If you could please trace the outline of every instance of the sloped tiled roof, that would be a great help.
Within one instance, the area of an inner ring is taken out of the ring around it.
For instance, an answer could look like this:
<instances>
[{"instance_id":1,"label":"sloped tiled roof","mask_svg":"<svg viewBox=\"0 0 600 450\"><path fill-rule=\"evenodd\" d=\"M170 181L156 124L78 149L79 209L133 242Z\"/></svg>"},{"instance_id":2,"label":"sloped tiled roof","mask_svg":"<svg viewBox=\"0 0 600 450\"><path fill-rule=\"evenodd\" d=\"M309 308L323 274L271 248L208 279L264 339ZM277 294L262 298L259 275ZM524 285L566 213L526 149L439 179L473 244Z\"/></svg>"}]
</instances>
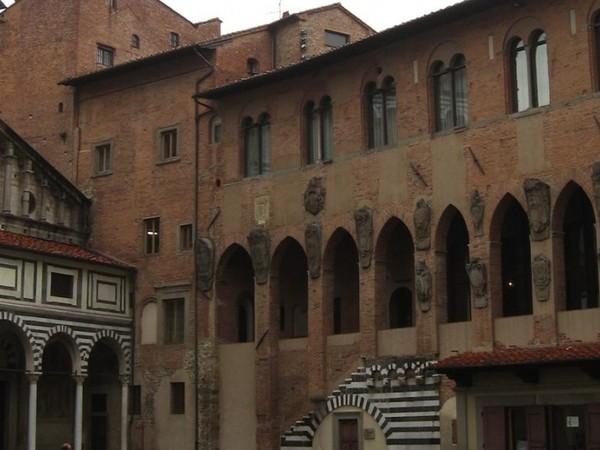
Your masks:
<instances>
[{"instance_id":1,"label":"sloped tiled roof","mask_svg":"<svg viewBox=\"0 0 600 450\"><path fill-rule=\"evenodd\" d=\"M531 365L545 365L600 360L600 341L591 343L574 343L569 345L525 348L502 348L487 352L467 352L451 356L440 361L434 367L441 372L465 369L477 369Z\"/></svg>"},{"instance_id":2,"label":"sloped tiled roof","mask_svg":"<svg viewBox=\"0 0 600 450\"><path fill-rule=\"evenodd\" d=\"M113 266L128 269L133 269L133 267L97 252L77 245L58 242L10 232L4 230L0 230L0 248L8 248L29 251L54 256L78 260L87 262Z\"/></svg>"}]
</instances>

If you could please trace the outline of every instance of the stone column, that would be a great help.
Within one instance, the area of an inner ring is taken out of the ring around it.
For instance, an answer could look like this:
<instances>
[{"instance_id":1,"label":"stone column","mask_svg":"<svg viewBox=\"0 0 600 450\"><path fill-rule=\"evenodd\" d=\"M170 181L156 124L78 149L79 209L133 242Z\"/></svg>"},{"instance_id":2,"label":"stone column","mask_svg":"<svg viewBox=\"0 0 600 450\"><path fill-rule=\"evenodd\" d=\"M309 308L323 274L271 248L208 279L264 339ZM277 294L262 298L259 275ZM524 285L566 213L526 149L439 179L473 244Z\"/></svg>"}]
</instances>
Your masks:
<instances>
[{"instance_id":1,"label":"stone column","mask_svg":"<svg viewBox=\"0 0 600 450\"><path fill-rule=\"evenodd\" d=\"M85 377L77 374L74 378L76 383L75 402L74 434L74 441L73 450L82 450L82 439L83 417L83 385Z\"/></svg>"},{"instance_id":2,"label":"stone column","mask_svg":"<svg viewBox=\"0 0 600 450\"><path fill-rule=\"evenodd\" d=\"M37 419L37 383L40 375L36 373L31 373L27 375L29 383L29 399L28 422L28 429L27 450L36 450L36 441Z\"/></svg>"},{"instance_id":3,"label":"stone column","mask_svg":"<svg viewBox=\"0 0 600 450\"><path fill-rule=\"evenodd\" d=\"M327 343L327 335L330 334L331 314L329 310L325 311L328 304L325 298L323 280L328 276L326 272L323 276L316 278L309 277L308 286L308 353L309 357L307 370L309 395L311 400L317 404L326 398L326 365Z\"/></svg>"},{"instance_id":4,"label":"stone column","mask_svg":"<svg viewBox=\"0 0 600 450\"><path fill-rule=\"evenodd\" d=\"M360 292L359 290L360 318L360 326L361 342L360 340L361 355L369 359L377 357L377 329L378 325L377 320L377 309L375 291L376 281L375 276L376 265L374 261L368 268L364 269L359 266Z\"/></svg>"},{"instance_id":5,"label":"stone column","mask_svg":"<svg viewBox=\"0 0 600 450\"><path fill-rule=\"evenodd\" d=\"M123 375L120 377L121 387L121 441L120 450L127 450L128 446L128 401L129 379L128 375Z\"/></svg>"}]
</instances>

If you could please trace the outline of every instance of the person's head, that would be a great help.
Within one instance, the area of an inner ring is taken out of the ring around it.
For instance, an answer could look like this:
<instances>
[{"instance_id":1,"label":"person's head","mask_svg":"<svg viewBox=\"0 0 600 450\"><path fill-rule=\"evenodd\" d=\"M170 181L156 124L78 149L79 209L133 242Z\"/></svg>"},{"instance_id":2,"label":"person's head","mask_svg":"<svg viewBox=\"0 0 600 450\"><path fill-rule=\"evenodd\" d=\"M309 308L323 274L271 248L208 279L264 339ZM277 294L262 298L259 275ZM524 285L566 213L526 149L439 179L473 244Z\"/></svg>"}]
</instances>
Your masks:
<instances>
[{"instance_id":1,"label":"person's head","mask_svg":"<svg viewBox=\"0 0 600 450\"><path fill-rule=\"evenodd\" d=\"M61 450L72 450L71 445L67 443L65 443L61 446Z\"/></svg>"}]
</instances>

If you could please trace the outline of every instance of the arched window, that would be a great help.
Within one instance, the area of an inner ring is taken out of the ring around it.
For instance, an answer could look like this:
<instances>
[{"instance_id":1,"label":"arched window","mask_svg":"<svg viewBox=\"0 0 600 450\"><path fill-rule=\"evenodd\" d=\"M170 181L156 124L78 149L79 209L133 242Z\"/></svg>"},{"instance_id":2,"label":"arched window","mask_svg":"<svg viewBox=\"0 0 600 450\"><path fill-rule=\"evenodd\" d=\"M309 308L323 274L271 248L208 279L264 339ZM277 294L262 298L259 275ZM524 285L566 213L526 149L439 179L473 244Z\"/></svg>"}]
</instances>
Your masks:
<instances>
[{"instance_id":1,"label":"arched window","mask_svg":"<svg viewBox=\"0 0 600 450\"><path fill-rule=\"evenodd\" d=\"M246 118L243 123L245 162L245 176L250 177L264 174L268 172L270 167L270 119L268 114L264 113L255 124L251 118Z\"/></svg>"},{"instance_id":2,"label":"arched window","mask_svg":"<svg viewBox=\"0 0 600 450\"><path fill-rule=\"evenodd\" d=\"M313 164L322 161L329 161L332 157L332 136L333 132L332 105L330 97L326 96L322 98L317 109L313 102L309 102L305 109L305 117L307 133L306 137L307 159L307 164Z\"/></svg>"},{"instance_id":3,"label":"arched window","mask_svg":"<svg viewBox=\"0 0 600 450\"><path fill-rule=\"evenodd\" d=\"M257 59L253 58L249 58L247 61L247 73L249 76L253 76L258 74L259 72L259 63Z\"/></svg>"},{"instance_id":4,"label":"arched window","mask_svg":"<svg viewBox=\"0 0 600 450\"><path fill-rule=\"evenodd\" d=\"M217 115L211 119L210 126L210 140L211 144L220 144L222 135L221 132L222 127L221 120Z\"/></svg>"},{"instance_id":5,"label":"arched window","mask_svg":"<svg viewBox=\"0 0 600 450\"><path fill-rule=\"evenodd\" d=\"M413 309L412 292L407 288L399 288L392 293L389 304L389 329L413 327Z\"/></svg>"},{"instance_id":6,"label":"arched window","mask_svg":"<svg viewBox=\"0 0 600 450\"><path fill-rule=\"evenodd\" d=\"M382 146L394 144L396 141L396 95L395 82L392 77L387 77L379 90L374 83L370 83L366 86L368 130L368 144L369 148L374 148Z\"/></svg>"},{"instance_id":7,"label":"arched window","mask_svg":"<svg viewBox=\"0 0 600 450\"><path fill-rule=\"evenodd\" d=\"M449 323L469 321L471 317L470 310L470 285L466 269L466 265L469 260L469 238L466 225L461 215L456 211L448 229L446 244L446 277L447 299L447 319Z\"/></svg>"},{"instance_id":8,"label":"arched window","mask_svg":"<svg viewBox=\"0 0 600 450\"><path fill-rule=\"evenodd\" d=\"M138 35L134 34L131 37L131 41L130 41L132 49L133 48L139 49L140 47L140 39Z\"/></svg>"},{"instance_id":9,"label":"arched window","mask_svg":"<svg viewBox=\"0 0 600 450\"><path fill-rule=\"evenodd\" d=\"M587 196L579 186L571 195L564 216L563 230L564 234L564 256L566 299L566 310L574 310L598 307L598 280L597 247L595 231L595 222L593 208Z\"/></svg>"},{"instance_id":10,"label":"arched window","mask_svg":"<svg viewBox=\"0 0 600 450\"><path fill-rule=\"evenodd\" d=\"M514 38L510 44L510 64L512 108L513 112L521 112L533 107L547 106L550 102L549 72L546 35L544 31L538 30L531 35L529 46L522 38Z\"/></svg>"},{"instance_id":11,"label":"arched window","mask_svg":"<svg viewBox=\"0 0 600 450\"><path fill-rule=\"evenodd\" d=\"M434 96L435 119L436 121L435 125L436 131L463 127L467 125L468 108L466 78L466 62L463 55L456 55L449 66L439 61L433 65L432 71Z\"/></svg>"},{"instance_id":12,"label":"arched window","mask_svg":"<svg viewBox=\"0 0 600 450\"><path fill-rule=\"evenodd\" d=\"M528 216L515 199L509 199L509 204L504 213L501 232L501 262L503 306L503 317L513 316L532 314L531 258L530 253L529 228Z\"/></svg>"}]
</instances>

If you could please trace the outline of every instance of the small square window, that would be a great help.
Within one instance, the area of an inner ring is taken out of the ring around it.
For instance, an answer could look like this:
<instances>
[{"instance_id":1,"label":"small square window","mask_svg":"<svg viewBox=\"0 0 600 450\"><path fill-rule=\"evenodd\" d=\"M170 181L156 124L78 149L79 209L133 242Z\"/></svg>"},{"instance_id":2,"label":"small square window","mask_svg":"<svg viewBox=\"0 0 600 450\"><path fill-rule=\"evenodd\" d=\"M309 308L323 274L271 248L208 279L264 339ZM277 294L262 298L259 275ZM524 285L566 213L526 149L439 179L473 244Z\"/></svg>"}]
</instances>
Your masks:
<instances>
[{"instance_id":1,"label":"small square window","mask_svg":"<svg viewBox=\"0 0 600 450\"><path fill-rule=\"evenodd\" d=\"M180 298L181 299L174 299L164 300L163 304L164 306L164 344L180 344L184 342L184 338L185 300Z\"/></svg>"},{"instance_id":2,"label":"small square window","mask_svg":"<svg viewBox=\"0 0 600 450\"><path fill-rule=\"evenodd\" d=\"M180 37L178 33L172 32L170 34L170 44L172 48L174 48L179 47L180 43Z\"/></svg>"},{"instance_id":3,"label":"small square window","mask_svg":"<svg viewBox=\"0 0 600 450\"><path fill-rule=\"evenodd\" d=\"M74 290L74 279L73 275L71 275L55 272L51 272L50 296L71 299L73 298Z\"/></svg>"},{"instance_id":4,"label":"small square window","mask_svg":"<svg viewBox=\"0 0 600 450\"><path fill-rule=\"evenodd\" d=\"M166 161L176 159L178 156L178 132L177 128L171 128L159 132L159 159L162 161Z\"/></svg>"},{"instance_id":5,"label":"small square window","mask_svg":"<svg viewBox=\"0 0 600 450\"><path fill-rule=\"evenodd\" d=\"M348 34L336 32L328 30L325 30L325 43L327 46L336 48L348 44L350 41L350 37Z\"/></svg>"},{"instance_id":6,"label":"small square window","mask_svg":"<svg viewBox=\"0 0 600 450\"><path fill-rule=\"evenodd\" d=\"M106 67L112 67L114 64L114 49L110 47L102 45L97 45L96 64Z\"/></svg>"},{"instance_id":7,"label":"small square window","mask_svg":"<svg viewBox=\"0 0 600 450\"><path fill-rule=\"evenodd\" d=\"M171 414L185 414L185 384L181 382L175 382L171 384Z\"/></svg>"},{"instance_id":8,"label":"small square window","mask_svg":"<svg viewBox=\"0 0 600 450\"><path fill-rule=\"evenodd\" d=\"M144 235L145 253L149 255L154 254L158 254L160 247L160 218L152 218L144 220Z\"/></svg>"},{"instance_id":9,"label":"small square window","mask_svg":"<svg viewBox=\"0 0 600 450\"><path fill-rule=\"evenodd\" d=\"M180 225L179 234L179 246L181 251L192 250L193 246L193 229L191 224Z\"/></svg>"},{"instance_id":10,"label":"small square window","mask_svg":"<svg viewBox=\"0 0 600 450\"><path fill-rule=\"evenodd\" d=\"M129 415L141 415L141 385L131 385L129 388Z\"/></svg>"},{"instance_id":11,"label":"small square window","mask_svg":"<svg viewBox=\"0 0 600 450\"><path fill-rule=\"evenodd\" d=\"M112 147L111 143L105 143L94 146L94 174L97 175L107 174L111 172L112 167L111 166Z\"/></svg>"}]
</instances>

